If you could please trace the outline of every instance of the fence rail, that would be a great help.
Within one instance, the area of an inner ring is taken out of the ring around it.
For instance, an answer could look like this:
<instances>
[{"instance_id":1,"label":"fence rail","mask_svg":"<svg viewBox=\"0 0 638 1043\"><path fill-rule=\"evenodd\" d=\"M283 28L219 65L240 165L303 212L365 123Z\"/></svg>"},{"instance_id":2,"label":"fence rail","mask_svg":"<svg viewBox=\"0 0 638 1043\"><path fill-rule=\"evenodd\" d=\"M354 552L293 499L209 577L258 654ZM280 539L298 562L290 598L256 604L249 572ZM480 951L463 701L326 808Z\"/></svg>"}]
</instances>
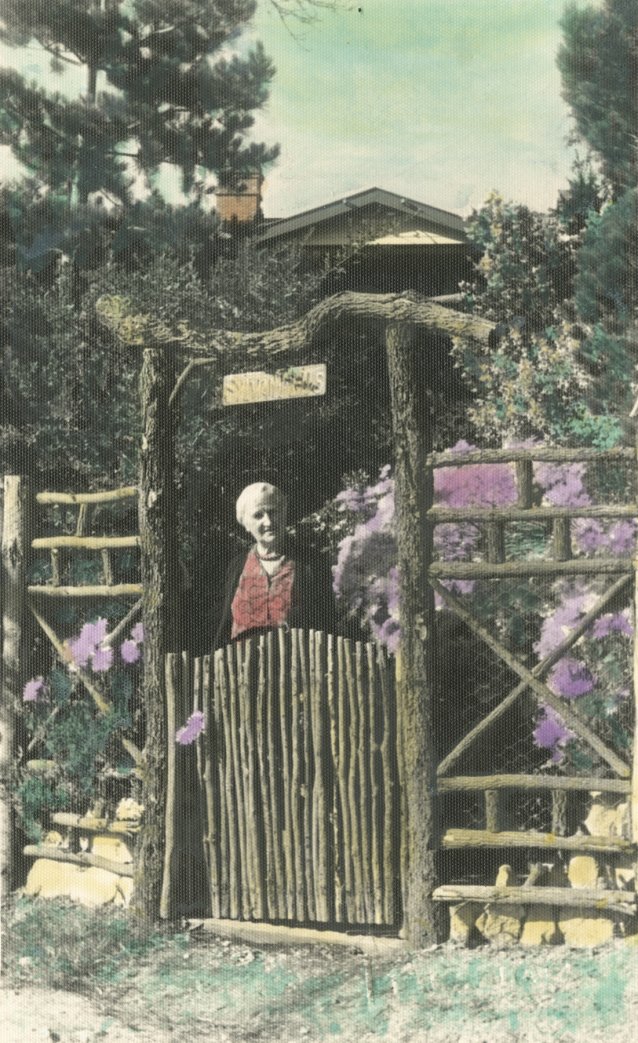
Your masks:
<instances>
[{"instance_id":1,"label":"fence rail","mask_svg":"<svg viewBox=\"0 0 638 1043\"><path fill-rule=\"evenodd\" d=\"M376 645L295 629L253 637L196 660L169 654L166 658L167 695L185 705L177 690L186 683L192 686L191 707L204 712L205 730L197 741L195 758L212 916L232 919L398 926L398 790L395 757L395 713L393 672L384 651ZM182 815L187 769L175 777L171 816ZM180 886L177 880L166 884L167 893Z\"/></svg>"}]
</instances>

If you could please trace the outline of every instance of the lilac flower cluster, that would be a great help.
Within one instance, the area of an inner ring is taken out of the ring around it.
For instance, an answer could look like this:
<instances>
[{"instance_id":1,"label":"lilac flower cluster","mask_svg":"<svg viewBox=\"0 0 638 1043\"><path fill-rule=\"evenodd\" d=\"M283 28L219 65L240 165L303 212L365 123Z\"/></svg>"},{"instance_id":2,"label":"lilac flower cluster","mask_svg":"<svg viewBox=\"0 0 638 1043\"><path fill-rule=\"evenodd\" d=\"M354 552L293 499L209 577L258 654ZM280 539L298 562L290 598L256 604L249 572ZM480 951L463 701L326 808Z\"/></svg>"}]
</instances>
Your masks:
<instances>
[{"instance_id":1,"label":"lilac flower cluster","mask_svg":"<svg viewBox=\"0 0 638 1043\"><path fill-rule=\"evenodd\" d=\"M194 711L185 724L176 732L175 739L176 743L183 745L188 745L193 743L204 730L205 726L204 714L200 711Z\"/></svg>"},{"instance_id":2,"label":"lilac flower cluster","mask_svg":"<svg viewBox=\"0 0 638 1043\"><path fill-rule=\"evenodd\" d=\"M108 621L104 618L100 618L94 622L84 624L78 636L67 641L65 645L69 660L70 669L79 668L90 668L93 673L106 673L114 665L115 655L113 647L104 643L108 633ZM120 644L120 653L123 663L132 664L141 659L141 648L144 638L142 622L132 628L130 637ZM49 687L41 676L32 679L25 684L23 691L23 702L43 702L49 697Z\"/></svg>"}]
</instances>

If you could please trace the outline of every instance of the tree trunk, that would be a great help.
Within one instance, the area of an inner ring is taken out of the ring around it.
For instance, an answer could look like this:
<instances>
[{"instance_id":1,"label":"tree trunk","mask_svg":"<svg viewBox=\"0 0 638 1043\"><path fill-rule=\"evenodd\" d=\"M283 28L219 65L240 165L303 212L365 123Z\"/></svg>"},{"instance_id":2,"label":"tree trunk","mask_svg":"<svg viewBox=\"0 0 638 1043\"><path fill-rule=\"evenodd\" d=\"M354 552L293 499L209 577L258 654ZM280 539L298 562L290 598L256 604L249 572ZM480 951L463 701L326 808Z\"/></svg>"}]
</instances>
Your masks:
<instances>
[{"instance_id":1,"label":"tree trunk","mask_svg":"<svg viewBox=\"0 0 638 1043\"><path fill-rule=\"evenodd\" d=\"M24 682L22 662L26 580L27 534L27 503L28 489L25 479L18 476L5 476L2 518L2 581L0 587L2 595L2 683L0 705L0 893L4 898L16 884L17 856L14 813L12 808L11 777L15 755L16 731L16 707L20 701Z\"/></svg>"},{"instance_id":2,"label":"tree trunk","mask_svg":"<svg viewBox=\"0 0 638 1043\"><path fill-rule=\"evenodd\" d=\"M148 921L158 920L163 875L167 745L175 737L167 735L164 678L164 657L175 616L171 608L177 593L177 515L174 482L174 413L167 402L174 383L174 364L170 348L145 348L140 379L140 392L143 421L143 432L140 456L140 484L139 517L141 545L141 568L143 589L142 616L144 631L144 669L142 691L146 723L146 738L143 761L142 798L144 813L135 879L134 911Z\"/></svg>"},{"instance_id":3,"label":"tree trunk","mask_svg":"<svg viewBox=\"0 0 638 1043\"><path fill-rule=\"evenodd\" d=\"M431 559L431 527L426 525L426 514L432 503L432 470L424 464L431 449L431 413L426 389L419 384L413 326L393 324L388 327L386 341L392 412L395 477L396 521L400 591L401 648L397 671L398 755L401 778L402 805L401 864L404 924L404 935L412 948L434 943L440 939L440 914L432 900L432 894L437 884L436 860L439 843L439 828L437 810L432 661L433 594L428 582L428 569Z\"/></svg>"}]
</instances>

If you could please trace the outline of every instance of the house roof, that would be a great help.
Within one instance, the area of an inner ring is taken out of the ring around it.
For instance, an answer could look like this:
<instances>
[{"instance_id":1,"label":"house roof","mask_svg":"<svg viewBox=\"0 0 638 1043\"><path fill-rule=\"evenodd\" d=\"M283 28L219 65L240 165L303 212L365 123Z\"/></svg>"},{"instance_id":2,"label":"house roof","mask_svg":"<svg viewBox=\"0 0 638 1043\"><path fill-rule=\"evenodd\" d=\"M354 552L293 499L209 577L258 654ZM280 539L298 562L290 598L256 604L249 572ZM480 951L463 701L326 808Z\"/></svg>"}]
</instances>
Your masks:
<instances>
[{"instance_id":1,"label":"house roof","mask_svg":"<svg viewBox=\"0 0 638 1043\"><path fill-rule=\"evenodd\" d=\"M329 234L327 238L320 233L329 226L337 227L345 219L355 217L366 208L375 207L391 211L404 218L414 218L414 228L406 229L404 219L402 231L371 240L373 245L399 245L456 244L465 242L464 220L458 215L376 187L355 193L342 199L303 212L287 218L267 220L256 238L259 243L264 243L304 232L313 238L306 240L309 245L322 245L333 238Z\"/></svg>"}]
</instances>

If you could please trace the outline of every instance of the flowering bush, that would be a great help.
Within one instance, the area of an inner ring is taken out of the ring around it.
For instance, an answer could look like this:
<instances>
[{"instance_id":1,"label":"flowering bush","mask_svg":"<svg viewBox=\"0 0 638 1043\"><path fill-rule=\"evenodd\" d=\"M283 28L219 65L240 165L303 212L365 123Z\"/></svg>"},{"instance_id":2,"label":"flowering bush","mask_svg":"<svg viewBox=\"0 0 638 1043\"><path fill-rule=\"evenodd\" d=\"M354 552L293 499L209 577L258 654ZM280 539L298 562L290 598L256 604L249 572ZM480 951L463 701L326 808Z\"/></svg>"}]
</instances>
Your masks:
<instances>
[{"instance_id":1,"label":"flowering bush","mask_svg":"<svg viewBox=\"0 0 638 1043\"><path fill-rule=\"evenodd\" d=\"M334 591L348 609L392 654L400 644L399 588L394 531L394 486L389 467L384 467L376 483L345 488L329 507L338 514L340 534L334 577ZM547 681L552 690L567 701L574 701L617 748L624 748L628 741L628 712L630 681L627 639L634 633L627 610L602 615L569 653L553 666ZM488 585L465 581L447 581L446 585L467 596L473 596L473 611L492 622L501 633L515 636L519 625L519 645L530 644L530 618L538 636L533 646L539 661L555 650L601 595L600 581L557 580L551 592L526 583L500 581L497 593ZM476 465L435 469L435 504L450 507L476 506L481 508L514 504L518 492L511 464ZM536 464L533 471L538 494L546 504L564 507L588 506L593 503L586 464ZM637 524L629 518L605 523L594 519L576 519L572 526L576 554L626 556L634 551ZM539 709L532 738L539 749L548 750L549 764L571 763L590 768L594 762L556 712L549 707ZM445 523L434 528L435 553L445 561L467 560L480 548L481 534L475 525ZM462 455L473 447L461 441L452 450ZM514 541L525 538L512 525ZM544 533L537 549L541 552L547 537Z\"/></svg>"},{"instance_id":2,"label":"flowering bush","mask_svg":"<svg viewBox=\"0 0 638 1043\"><path fill-rule=\"evenodd\" d=\"M50 760L29 761L19 770L14 800L25 831L33 840L41 838L43 818L47 812L73 807L85 811L92 800L108 798L108 788L114 789L114 800L121 796L115 783L118 779L124 783L131 775L132 765L114 740L116 733L133 728L136 671L134 664L140 661L143 638L143 624L137 623L116 651L107 641L108 620L101 617L83 624L78 634L65 642L66 665L54 667L47 678L39 675L26 682L23 691L23 709L25 728L30 737L29 750L34 748ZM81 669L89 674L110 705L109 713L102 714L95 709L79 677Z\"/></svg>"}]
</instances>

